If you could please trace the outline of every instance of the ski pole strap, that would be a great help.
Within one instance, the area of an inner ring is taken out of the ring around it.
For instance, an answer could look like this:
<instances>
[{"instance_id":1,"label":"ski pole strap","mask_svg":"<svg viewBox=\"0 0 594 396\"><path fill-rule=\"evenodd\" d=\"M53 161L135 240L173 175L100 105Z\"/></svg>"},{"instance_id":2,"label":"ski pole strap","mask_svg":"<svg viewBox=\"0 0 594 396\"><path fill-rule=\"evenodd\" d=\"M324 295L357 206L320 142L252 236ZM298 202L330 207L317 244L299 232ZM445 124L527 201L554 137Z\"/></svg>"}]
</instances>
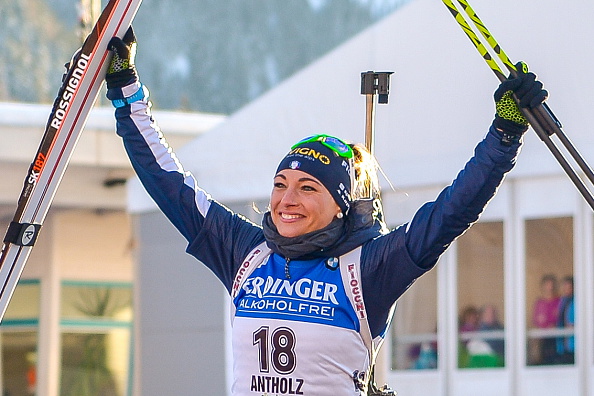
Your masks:
<instances>
[{"instance_id":1,"label":"ski pole strap","mask_svg":"<svg viewBox=\"0 0 594 396\"><path fill-rule=\"evenodd\" d=\"M120 108L144 98L144 91L143 86L141 83L140 86L138 90L131 96L126 98L120 99L114 99L113 98L112 103L115 108Z\"/></svg>"},{"instance_id":2,"label":"ski pole strap","mask_svg":"<svg viewBox=\"0 0 594 396\"><path fill-rule=\"evenodd\" d=\"M3 243L10 243L21 246L33 246L37 238L39 232L41 228L41 224L24 223L20 223L12 221L8 227Z\"/></svg>"}]
</instances>

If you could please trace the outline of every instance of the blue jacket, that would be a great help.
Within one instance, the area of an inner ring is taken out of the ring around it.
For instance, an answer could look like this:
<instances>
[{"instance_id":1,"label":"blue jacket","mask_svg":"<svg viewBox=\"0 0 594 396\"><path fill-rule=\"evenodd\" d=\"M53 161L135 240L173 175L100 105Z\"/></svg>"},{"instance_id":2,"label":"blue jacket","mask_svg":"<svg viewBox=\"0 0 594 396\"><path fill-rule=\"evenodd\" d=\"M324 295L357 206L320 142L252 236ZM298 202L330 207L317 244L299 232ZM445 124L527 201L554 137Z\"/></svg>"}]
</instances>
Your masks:
<instances>
[{"instance_id":1,"label":"blue jacket","mask_svg":"<svg viewBox=\"0 0 594 396\"><path fill-rule=\"evenodd\" d=\"M362 245L361 263L363 294L373 337L385 331L389 312L393 304L419 276L431 269L450 244L476 221L488 202L493 197L507 172L512 169L520 147L520 142L508 146L501 143L501 134L491 126L485 138L476 146L474 154L450 185L444 188L435 201L424 204L416 213L410 222L385 233L380 233L377 223L355 233L347 243L354 246ZM229 291L237 269L249 252L264 240L262 228L239 214L232 212L201 189L192 175L185 171L153 122L146 99L116 109L117 132L122 138L131 162L143 185L160 208L188 242L187 252L202 262L219 278ZM113 88L108 91L108 98L113 99L131 96L140 87L139 82L123 88Z\"/></svg>"}]
</instances>

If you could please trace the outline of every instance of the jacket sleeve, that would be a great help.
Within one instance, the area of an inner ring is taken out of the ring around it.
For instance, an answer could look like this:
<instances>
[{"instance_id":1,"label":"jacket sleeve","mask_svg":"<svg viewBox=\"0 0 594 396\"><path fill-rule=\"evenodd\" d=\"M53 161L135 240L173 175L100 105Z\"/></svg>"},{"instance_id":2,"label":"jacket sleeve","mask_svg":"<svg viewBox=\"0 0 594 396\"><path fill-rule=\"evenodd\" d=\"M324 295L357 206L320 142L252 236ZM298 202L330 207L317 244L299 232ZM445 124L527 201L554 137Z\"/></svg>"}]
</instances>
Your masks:
<instances>
[{"instance_id":1,"label":"jacket sleeve","mask_svg":"<svg viewBox=\"0 0 594 396\"><path fill-rule=\"evenodd\" d=\"M185 170L152 117L148 100L148 90L136 82L122 88L111 88L108 92L108 98L113 100L131 96L140 89L144 89L144 98L116 109L116 124L117 134L122 137L125 149L132 165L142 184L161 210L188 242L188 252L200 260L212 270L229 290L236 269L252 248L263 240L261 229L243 217L228 210L214 200L203 190L199 187L193 175Z\"/></svg>"},{"instance_id":2,"label":"jacket sleeve","mask_svg":"<svg viewBox=\"0 0 594 396\"><path fill-rule=\"evenodd\" d=\"M432 267L454 239L459 236L477 221L488 203L494 196L505 176L514 167L520 147L519 141L508 146L502 143L502 134L491 126L485 139L479 143L475 149L474 155L459 173L454 181L442 191L434 202L427 203L420 208L414 216L410 223L406 225L405 242L408 251L413 261L421 268L428 269Z\"/></svg>"},{"instance_id":3,"label":"jacket sleeve","mask_svg":"<svg viewBox=\"0 0 594 396\"><path fill-rule=\"evenodd\" d=\"M476 146L474 154L450 185L444 188L435 200L424 204L415 214L410 222L366 244L362 253L363 291L366 302L370 309L370 325L377 330L384 324L390 307L418 277L433 267L441 255L455 239L463 233L477 220L489 201L493 198L504 177L514 166L521 143L515 142L510 145L501 144L502 134L491 126L485 138Z\"/></svg>"}]
</instances>

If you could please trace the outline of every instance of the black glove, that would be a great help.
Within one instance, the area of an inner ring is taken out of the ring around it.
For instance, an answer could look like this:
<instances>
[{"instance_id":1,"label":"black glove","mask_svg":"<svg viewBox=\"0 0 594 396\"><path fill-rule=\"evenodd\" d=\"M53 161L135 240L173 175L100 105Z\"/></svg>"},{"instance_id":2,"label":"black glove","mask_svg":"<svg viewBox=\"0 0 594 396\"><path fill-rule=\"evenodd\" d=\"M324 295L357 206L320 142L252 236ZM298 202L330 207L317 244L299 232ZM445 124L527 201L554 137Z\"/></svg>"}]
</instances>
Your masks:
<instances>
[{"instance_id":1,"label":"black glove","mask_svg":"<svg viewBox=\"0 0 594 396\"><path fill-rule=\"evenodd\" d=\"M509 78L501 83L495 92L494 97L496 105L496 112L495 119L493 123L497 129L510 135L520 136L527 130L529 125L528 121L521 112L520 108L535 108L544 102L548 96L548 92L543 89L543 85L540 81L536 80L536 75L528 70L527 64L521 62L516 63L517 76L514 78ZM519 107L513 96L514 94L518 98Z\"/></svg>"},{"instance_id":2,"label":"black glove","mask_svg":"<svg viewBox=\"0 0 594 396\"><path fill-rule=\"evenodd\" d=\"M106 76L106 80L108 88L114 88L126 86L138 80L135 64L136 49L137 45L136 39L132 26L127 31L122 39L118 37L113 37L108 44L108 48L113 54Z\"/></svg>"}]
</instances>

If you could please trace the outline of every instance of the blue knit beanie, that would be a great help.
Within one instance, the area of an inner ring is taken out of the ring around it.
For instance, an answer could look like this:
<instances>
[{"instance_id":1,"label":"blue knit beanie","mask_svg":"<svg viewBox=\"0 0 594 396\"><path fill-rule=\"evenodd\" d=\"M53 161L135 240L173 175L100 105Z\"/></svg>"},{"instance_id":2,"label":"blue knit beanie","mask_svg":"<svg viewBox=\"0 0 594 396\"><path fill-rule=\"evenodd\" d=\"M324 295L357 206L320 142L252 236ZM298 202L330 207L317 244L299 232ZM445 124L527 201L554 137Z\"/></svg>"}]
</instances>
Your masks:
<instances>
[{"instance_id":1,"label":"blue knit beanie","mask_svg":"<svg viewBox=\"0 0 594 396\"><path fill-rule=\"evenodd\" d=\"M283 158L278 167L276 173L286 169L299 170L309 174L319 180L326 188L330 193L344 214L346 214L351 205L351 165L348 159L340 156L331 149L320 142L319 141L301 143L297 145Z\"/></svg>"}]
</instances>

